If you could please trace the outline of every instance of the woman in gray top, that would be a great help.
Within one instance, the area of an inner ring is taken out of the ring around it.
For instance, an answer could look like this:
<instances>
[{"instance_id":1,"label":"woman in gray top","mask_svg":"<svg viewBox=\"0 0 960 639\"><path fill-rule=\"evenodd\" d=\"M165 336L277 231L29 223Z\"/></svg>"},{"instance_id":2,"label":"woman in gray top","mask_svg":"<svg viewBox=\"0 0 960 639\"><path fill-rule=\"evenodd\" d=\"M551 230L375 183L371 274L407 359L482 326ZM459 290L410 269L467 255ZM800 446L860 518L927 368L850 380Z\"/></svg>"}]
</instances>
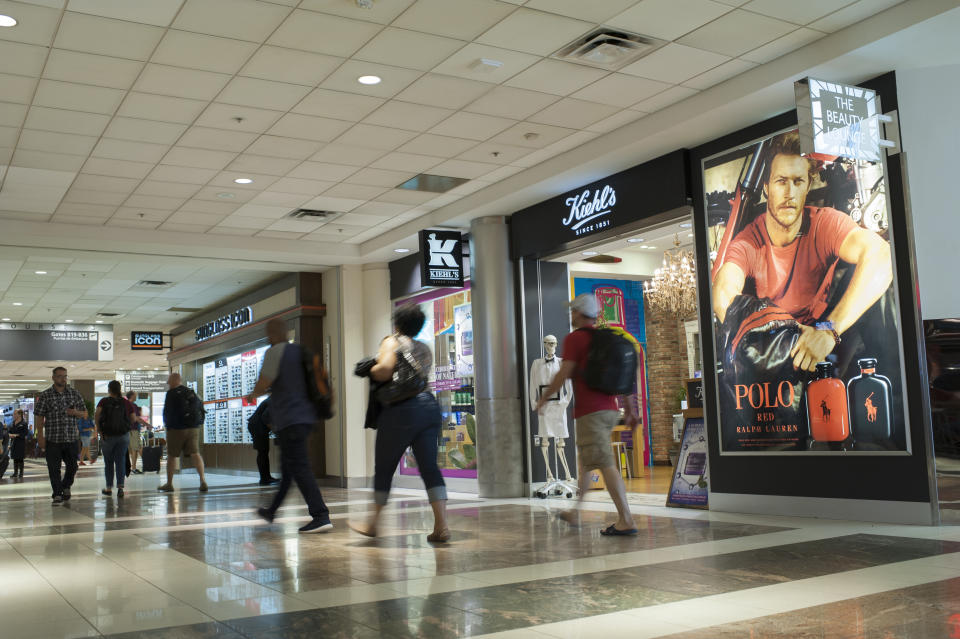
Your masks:
<instances>
[{"instance_id":1,"label":"woman in gray top","mask_svg":"<svg viewBox=\"0 0 960 639\"><path fill-rule=\"evenodd\" d=\"M374 513L365 525L350 524L355 531L368 536L376 536L378 519L387 501L394 473L407 447L411 447L434 514L434 531L426 538L432 542L447 542L451 535L446 520L446 506L447 494L444 480L437 463L437 454L442 421L439 405L433 394L425 391L414 397L383 407L377 422L374 483L376 504ZM396 310L393 317L395 333L382 341L376 363L370 371L371 382L386 382L392 379L397 364L398 350L409 349L417 362L423 375L427 376L432 365L432 354L428 346L413 339L421 330L425 321L424 313L417 306L405 306Z\"/></svg>"}]
</instances>

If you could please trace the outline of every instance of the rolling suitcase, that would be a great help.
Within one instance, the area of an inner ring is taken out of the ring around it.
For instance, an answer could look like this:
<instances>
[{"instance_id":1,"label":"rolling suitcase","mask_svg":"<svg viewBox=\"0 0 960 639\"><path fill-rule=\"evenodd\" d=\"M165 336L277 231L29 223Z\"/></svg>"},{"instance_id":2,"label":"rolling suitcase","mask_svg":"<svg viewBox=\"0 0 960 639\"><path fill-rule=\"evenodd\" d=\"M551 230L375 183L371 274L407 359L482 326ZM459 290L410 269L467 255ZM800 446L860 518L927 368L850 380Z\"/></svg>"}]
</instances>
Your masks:
<instances>
[{"instance_id":1,"label":"rolling suitcase","mask_svg":"<svg viewBox=\"0 0 960 639\"><path fill-rule=\"evenodd\" d=\"M158 473L160 472L161 460L162 446L154 446L150 447L144 447L141 452L143 472L149 472L154 471Z\"/></svg>"}]
</instances>

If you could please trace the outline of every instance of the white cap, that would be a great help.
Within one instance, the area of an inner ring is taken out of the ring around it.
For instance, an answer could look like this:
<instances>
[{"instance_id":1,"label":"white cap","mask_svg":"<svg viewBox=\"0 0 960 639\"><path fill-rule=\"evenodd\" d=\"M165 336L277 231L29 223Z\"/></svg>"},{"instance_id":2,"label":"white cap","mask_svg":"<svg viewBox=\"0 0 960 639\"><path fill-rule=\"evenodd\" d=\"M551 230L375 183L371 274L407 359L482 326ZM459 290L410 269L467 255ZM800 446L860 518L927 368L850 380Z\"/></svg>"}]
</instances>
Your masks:
<instances>
[{"instance_id":1,"label":"white cap","mask_svg":"<svg viewBox=\"0 0 960 639\"><path fill-rule=\"evenodd\" d=\"M589 318L597 318L599 311L597 302L594 293L584 293L577 296L569 305L570 309L576 311Z\"/></svg>"}]
</instances>

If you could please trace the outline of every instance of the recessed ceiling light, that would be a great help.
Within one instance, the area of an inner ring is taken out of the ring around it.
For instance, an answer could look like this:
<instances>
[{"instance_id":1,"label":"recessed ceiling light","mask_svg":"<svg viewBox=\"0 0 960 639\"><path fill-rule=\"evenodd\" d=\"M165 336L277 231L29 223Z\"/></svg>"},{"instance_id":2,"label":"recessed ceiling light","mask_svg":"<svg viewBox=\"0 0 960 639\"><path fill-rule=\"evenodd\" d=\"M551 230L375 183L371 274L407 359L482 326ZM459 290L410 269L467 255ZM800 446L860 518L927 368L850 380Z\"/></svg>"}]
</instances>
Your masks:
<instances>
[{"instance_id":1,"label":"recessed ceiling light","mask_svg":"<svg viewBox=\"0 0 960 639\"><path fill-rule=\"evenodd\" d=\"M641 243L645 241L644 238L630 238L626 240L629 243Z\"/></svg>"},{"instance_id":2,"label":"recessed ceiling light","mask_svg":"<svg viewBox=\"0 0 960 639\"><path fill-rule=\"evenodd\" d=\"M693 233L688 233L687 237L693 237Z\"/></svg>"},{"instance_id":3,"label":"recessed ceiling light","mask_svg":"<svg viewBox=\"0 0 960 639\"><path fill-rule=\"evenodd\" d=\"M19 302L13 302L12 305L15 306L22 306L23 304Z\"/></svg>"},{"instance_id":4,"label":"recessed ceiling light","mask_svg":"<svg viewBox=\"0 0 960 639\"><path fill-rule=\"evenodd\" d=\"M584 256L594 256L598 255L598 251L585 251L581 253Z\"/></svg>"},{"instance_id":5,"label":"recessed ceiling light","mask_svg":"<svg viewBox=\"0 0 960 639\"><path fill-rule=\"evenodd\" d=\"M18 24L17 20L10 16L0 14L0 27L12 27Z\"/></svg>"},{"instance_id":6,"label":"recessed ceiling light","mask_svg":"<svg viewBox=\"0 0 960 639\"><path fill-rule=\"evenodd\" d=\"M121 341L128 341L128 338L122 338Z\"/></svg>"},{"instance_id":7,"label":"recessed ceiling light","mask_svg":"<svg viewBox=\"0 0 960 639\"><path fill-rule=\"evenodd\" d=\"M394 249L394 252L399 253L407 253L411 251L411 249L405 248L398 248Z\"/></svg>"},{"instance_id":8,"label":"recessed ceiling light","mask_svg":"<svg viewBox=\"0 0 960 639\"><path fill-rule=\"evenodd\" d=\"M0 320L1 321L11 321L10 318L3 318L1 319Z\"/></svg>"},{"instance_id":9,"label":"recessed ceiling light","mask_svg":"<svg viewBox=\"0 0 960 639\"><path fill-rule=\"evenodd\" d=\"M100 324L104 323L103 320L96 320L95 323Z\"/></svg>"},{"instance_id":10,"label":"recessed ceiling light","mask_svg":"<svg viewBox=\"0 0 960 639\"><path fill-rule=\"evenodd\" d=\"M357 81L362 84L367 85L374 85L379 84L382 80L379 76L373 75L366 75L358 77Z\"/></svg>"},{"instance_id":11,"label":"recessed ceiling light","mask_svg":"<svg viewBox=\"0 0 960 639\"><path fill-rule=\"evenodd\" d=\"M40 275L46 275L47 273L47 271L37 270L39 271L35 271L35 274Z\"/></svg>"},{"instance_id":12,"label":"recessed ceiling light","mask_svg":"<svg viewBox=\"0 0 960 639\"><path fill-rule=\"evenodd\" d=\"M71 319L70 319L68 319L64 320L68 323L71 323L75 321Z\"/></svg>"},{"instance_id":13,"label":"recessed ceiling light","mask_svg":"<svg viewBox=\"0 0 960 639\"><path fill-rule=\"evenodd\" d=\"M649 245L644 245L640 248L649 249L653 249L656 247Z\"/></svg>"},{"instance_id":14,"label":"recessed ceiling light","mask_svg":"<svg viewBox=\"0 0 960 639\"><path fill-rule=\"evenodd\" d=\"M692 227L692 223L682 223L678 225L681 228L687 229Z\"/></svg>"},{"instance_id":15,"label":"recessed ceiling light","mask_svg":"<svg viewBox=\"0 0 960 639\"><path fill-rule=\"evenodd\" d=\"M249 184L253 182L253 180L249 178L237 178L233 181L238 184Z\"/></svg>"}]
</instances>

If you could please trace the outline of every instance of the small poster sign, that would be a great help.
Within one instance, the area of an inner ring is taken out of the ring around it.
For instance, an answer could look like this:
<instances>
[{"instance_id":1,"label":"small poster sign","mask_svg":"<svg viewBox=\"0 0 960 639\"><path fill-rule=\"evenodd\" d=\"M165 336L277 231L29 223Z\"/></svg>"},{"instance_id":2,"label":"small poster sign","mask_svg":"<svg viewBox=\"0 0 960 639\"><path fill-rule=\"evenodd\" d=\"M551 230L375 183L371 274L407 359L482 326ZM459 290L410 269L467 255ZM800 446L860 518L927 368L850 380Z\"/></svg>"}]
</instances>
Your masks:
<instances>
[{"instance_id":1,"label":"small poster sign","mask_svg":"<svg viewBox=\"0 0 960 639\"><path fill-rule=\"evenodd\" d=\"M673 475L666 502L666 506L708 509L708 454L704 418L686 418L681 439L681 449L676 466L673 470Z\"/></svg>"}]
</instances>

